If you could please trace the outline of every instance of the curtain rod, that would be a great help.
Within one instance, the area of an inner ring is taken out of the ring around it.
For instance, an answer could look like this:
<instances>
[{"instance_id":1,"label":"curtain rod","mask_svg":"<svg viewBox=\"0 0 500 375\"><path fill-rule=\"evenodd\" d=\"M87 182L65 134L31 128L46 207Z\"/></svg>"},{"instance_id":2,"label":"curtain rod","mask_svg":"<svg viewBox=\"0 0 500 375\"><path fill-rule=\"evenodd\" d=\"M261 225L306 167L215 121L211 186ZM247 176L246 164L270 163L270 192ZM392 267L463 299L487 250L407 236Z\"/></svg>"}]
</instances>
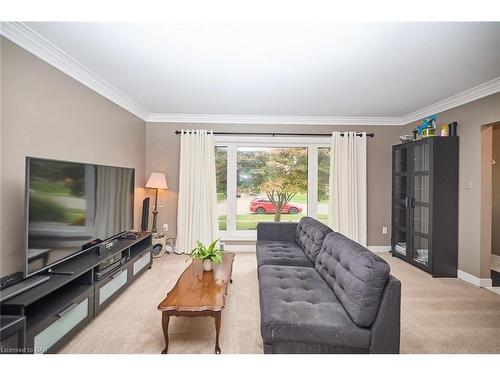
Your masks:
<instances>
[{"instance_id":1,"label":"curtain rod","mask_svg":"<svg viewBox=\"0 0 500 375\"><path fill-rule=\"evenodd\" d=\"M261 136L273 136L271 137L280 136L331 136L331 133L326 134L324 133L319 134L305 133L272 133L256 132L252 133L238 132L213 132L214 135L238 135ZM369 137L374 137L374 133L367 133L366 136ZM181 130L176 130L175 133L177 135L181 134ZM357 133L356 136L362 136L362 133ZM341 133L341 136L344 136L344 133Z\"/></svg>"}]
</instances>

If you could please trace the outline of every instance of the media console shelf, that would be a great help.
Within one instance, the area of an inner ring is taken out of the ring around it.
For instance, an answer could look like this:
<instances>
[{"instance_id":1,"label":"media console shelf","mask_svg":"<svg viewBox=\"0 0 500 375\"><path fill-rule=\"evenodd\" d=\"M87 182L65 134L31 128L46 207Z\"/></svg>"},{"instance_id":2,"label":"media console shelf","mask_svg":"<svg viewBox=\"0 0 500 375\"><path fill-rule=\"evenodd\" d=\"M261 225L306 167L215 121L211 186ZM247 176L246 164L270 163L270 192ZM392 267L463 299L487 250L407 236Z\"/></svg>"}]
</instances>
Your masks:
<instances>
[{"instance_id":1,"label":"media console shelf","mask_svg":"<svg viewBox=\"0 0 500 375\"><path fill-rule=\"evenodd\" d=\"M152 238L151 233L144 232L136 239L119 239L115 247L104 255L99 255L91 249L54 267L53 272L72 272L71 275L52 274L49 280L29 290L3 302L1 306L1 315L24 316L26 322L25 347L18 352L33 353L53 353L60 349L73 335L87 324L137 278L152 265ZM95 272L99 265L114 256L121 252L123 261L120 266L98 281Z\"/></svg>"}]
</instances>

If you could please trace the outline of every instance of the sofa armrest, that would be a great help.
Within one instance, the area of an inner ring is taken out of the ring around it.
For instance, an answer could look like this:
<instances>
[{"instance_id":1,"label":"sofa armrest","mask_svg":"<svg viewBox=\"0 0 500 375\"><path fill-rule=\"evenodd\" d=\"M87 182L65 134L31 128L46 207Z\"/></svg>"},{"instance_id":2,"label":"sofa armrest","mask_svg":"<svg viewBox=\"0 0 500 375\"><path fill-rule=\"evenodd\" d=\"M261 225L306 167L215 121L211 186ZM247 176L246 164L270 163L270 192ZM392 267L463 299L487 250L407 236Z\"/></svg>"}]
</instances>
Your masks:
<instances>
[{"instance_id":1,"label":"sofa armrest","mask_svg":"<svg viewBox=\"0 0 500 375\"><path fill-rule=\"evenodd\" d=\"M371 327L371 338L370 353L381 354L399 354L400 346L400 318L401 296L401 282L390 274L389 276L382 297L375 321Z\"/></svg>"},{"instance_id":2,"label":"sofa armrest","mask_svg":"<svg viewBox=\"0 0 500 375\"><path fill-rule=\"evenodd\" d=\"M276 241L295 242L296 236L296 231L298 223L292 223L288 222L284 223L278 222L259 222L257 225L257 241Z\"/></svg>"}]
</instances>

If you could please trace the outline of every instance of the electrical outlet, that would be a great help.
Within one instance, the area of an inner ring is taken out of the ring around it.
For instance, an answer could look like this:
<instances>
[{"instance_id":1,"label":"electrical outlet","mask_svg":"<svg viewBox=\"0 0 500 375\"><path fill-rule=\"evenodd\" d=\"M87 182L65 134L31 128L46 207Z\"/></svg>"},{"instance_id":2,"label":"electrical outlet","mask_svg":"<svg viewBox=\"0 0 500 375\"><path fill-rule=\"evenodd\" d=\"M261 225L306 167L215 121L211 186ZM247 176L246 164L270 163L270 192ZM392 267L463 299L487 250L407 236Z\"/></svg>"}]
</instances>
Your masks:
<instances>
[{"instance_id":1,"label":"electrical outlet","mask_svg":"<svg viewBox=\"0 0 500 375\"><path fill-rule=\"evenodd\" d=\"M382 229L382 234L387 234L388 232L388 228L385 226L383 226Z\"/></svg>"},{"instance_id":2,"label":"electrical outlet","mask_svg":"<svg viewBox=\"0 0 500 375\"><path fill-rule=\"evenodd\" d=\"M163 224L163 229L164 231L168 231L168 224Z\"/></svg>"}]
</instances>

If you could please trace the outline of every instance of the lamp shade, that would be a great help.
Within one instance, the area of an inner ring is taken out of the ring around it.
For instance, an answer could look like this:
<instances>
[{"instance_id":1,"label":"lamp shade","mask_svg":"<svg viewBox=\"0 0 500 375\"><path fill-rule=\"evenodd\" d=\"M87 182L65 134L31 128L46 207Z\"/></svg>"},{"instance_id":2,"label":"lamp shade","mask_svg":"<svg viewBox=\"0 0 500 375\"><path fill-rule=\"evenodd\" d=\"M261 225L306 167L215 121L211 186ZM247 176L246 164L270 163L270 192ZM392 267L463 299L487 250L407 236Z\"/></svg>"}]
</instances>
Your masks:
<instances>
[{"instance_id":1,"label":"lamp shade","mask_svg":"<svg viewBox=\"0 0 500 375\"><path fill-rule=\"evenodd\" d=\"M166 177L164 173L158 173L152 172L147 182L146 187L147 188L168 189L168 187Z\"/></svg>"}]
</instances>

